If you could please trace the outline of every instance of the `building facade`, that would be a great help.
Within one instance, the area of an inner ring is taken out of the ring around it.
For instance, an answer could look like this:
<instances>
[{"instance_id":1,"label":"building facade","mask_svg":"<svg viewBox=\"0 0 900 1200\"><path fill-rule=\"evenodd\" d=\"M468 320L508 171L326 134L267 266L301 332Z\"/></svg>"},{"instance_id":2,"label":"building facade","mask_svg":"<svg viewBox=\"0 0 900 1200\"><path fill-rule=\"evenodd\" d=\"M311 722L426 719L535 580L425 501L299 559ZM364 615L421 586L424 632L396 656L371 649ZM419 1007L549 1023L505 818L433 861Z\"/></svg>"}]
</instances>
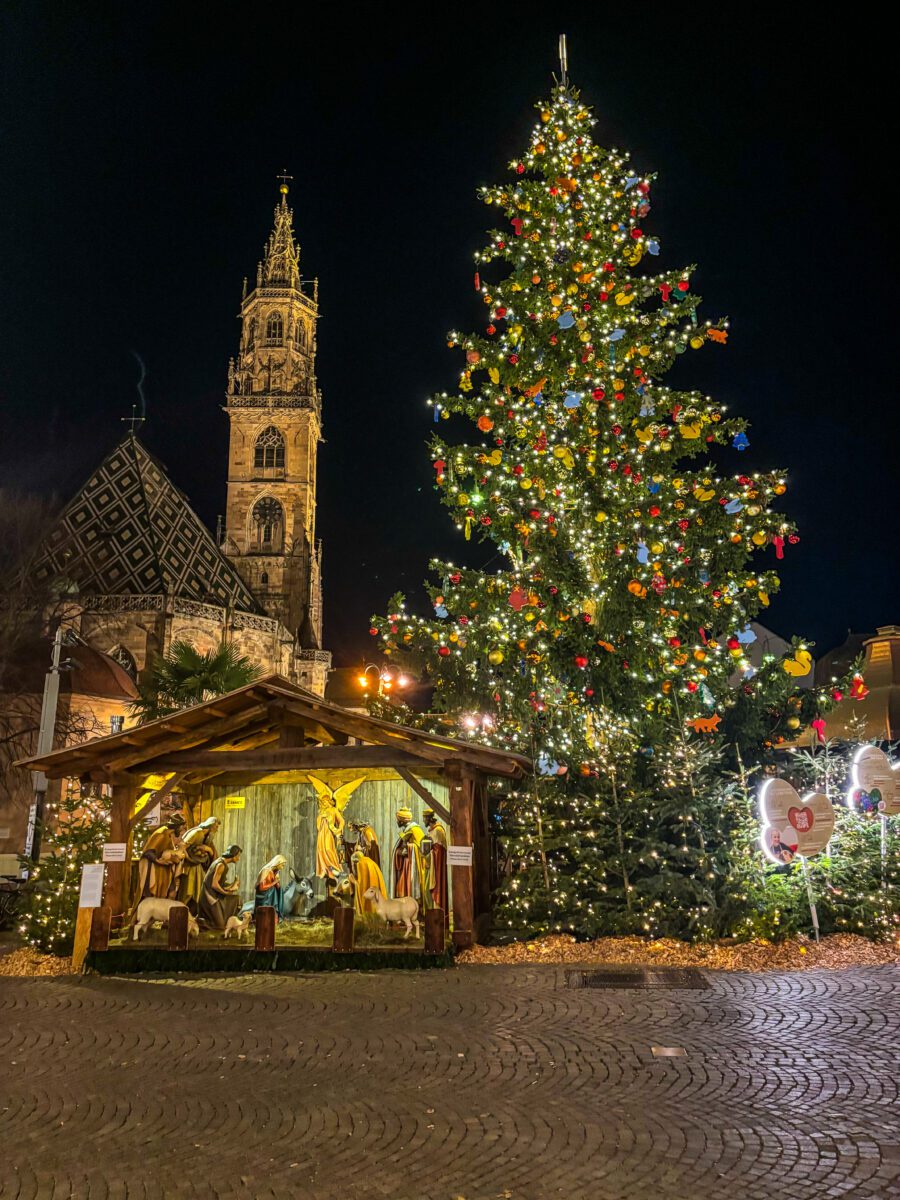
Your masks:
<instances>
[{"instance_id":1,"label":"building facade","mask_svg":"<svg viewBox=\"0 0 900 1200\"><path fill-rule=\"evenodd\" d=\"M188 640L204 653L227 641L265 672L276 672L322 695L330 666L330 654L322 648L321 547L315 536L317 450L321 435L321 398L315 378L317 280L308 295L303 289L286 186L282 186L272 229L252 292L244 284L239 355L229 364L225 411L230 424L225 531L219 546L159 462L132 432L110 453L66 507L50 535L39 572L47 581L64 579L72 595L67 619L86 642L117 659L134 678L177 640Z\"/></svg>"}]
</instances>

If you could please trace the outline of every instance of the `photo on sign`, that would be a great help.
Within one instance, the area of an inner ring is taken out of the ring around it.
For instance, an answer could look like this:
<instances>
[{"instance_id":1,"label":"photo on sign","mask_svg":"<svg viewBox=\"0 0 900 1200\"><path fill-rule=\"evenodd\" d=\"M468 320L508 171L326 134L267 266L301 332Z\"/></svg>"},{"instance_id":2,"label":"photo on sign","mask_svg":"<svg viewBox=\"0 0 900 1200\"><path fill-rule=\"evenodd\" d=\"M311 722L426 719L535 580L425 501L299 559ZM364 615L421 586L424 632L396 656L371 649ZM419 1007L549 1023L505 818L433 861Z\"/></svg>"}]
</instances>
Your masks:
<instances>
[{"instance_id":1,"label":"photo on sign","mask_svg":"<svg viewBox=\"0 0 900 1200\"><path fill-rule=\"evenodd\" d=\"M760 805L762 824L760 843L765 854L772 861L782 865L791 863L795 857L810 858L823 851L832 835L835 822L833 807L828 797L820 793L809 793L801 797L796 790L787 780L772 778L764 783L760 792Z\"/></svg>"}]
</instances>

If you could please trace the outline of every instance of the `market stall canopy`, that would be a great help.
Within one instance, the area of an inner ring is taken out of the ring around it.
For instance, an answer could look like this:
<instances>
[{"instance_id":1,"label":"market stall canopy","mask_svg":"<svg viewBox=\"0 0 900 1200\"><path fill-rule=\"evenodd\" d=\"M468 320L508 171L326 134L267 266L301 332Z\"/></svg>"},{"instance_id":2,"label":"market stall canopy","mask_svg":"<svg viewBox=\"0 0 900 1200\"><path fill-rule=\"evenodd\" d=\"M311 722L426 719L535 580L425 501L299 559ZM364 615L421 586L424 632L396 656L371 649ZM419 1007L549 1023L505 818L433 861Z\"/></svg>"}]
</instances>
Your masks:
<instances>
[{"instance_id":1,"label":"market stall canopy","mask_svg":"<svg viewBox=\"0 0 900 1200\"><path fill-rule=\"evenodd\" d=\"M380 767L443 770L466 767L490 775L519 780L532 772L532 762L524 756L376 719L329 702L280 676L271 675L235 691L170 716L36 758L21 760L17 765L43 771L49 778L76 777L103 781L124 773L139 777L151 772L176 772L187 782L199 782L237 773L262 775L280 771Z\"/></svg>"}]
</instances>

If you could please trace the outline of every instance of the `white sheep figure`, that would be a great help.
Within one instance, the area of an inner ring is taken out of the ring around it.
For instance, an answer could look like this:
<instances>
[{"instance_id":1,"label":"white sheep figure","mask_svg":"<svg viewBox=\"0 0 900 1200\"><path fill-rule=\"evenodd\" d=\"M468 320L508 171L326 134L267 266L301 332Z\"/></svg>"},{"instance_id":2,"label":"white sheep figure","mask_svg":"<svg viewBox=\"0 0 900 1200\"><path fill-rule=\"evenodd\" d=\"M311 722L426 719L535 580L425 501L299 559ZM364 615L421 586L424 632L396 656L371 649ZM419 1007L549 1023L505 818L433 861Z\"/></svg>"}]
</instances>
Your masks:
<instances>
[{"instance_id":1,"label":"white sheep figure","mask_svg":"<svg viewBox=\"0 0 900 1200\"><path fill-rule=\"evenodd\" d=\"M240 914L240 916L233 915L228 918L223 934L223 939L227 939L232 936L236 936L238 940L243 941L247 933L249 926L252 914L251 910L247 909Z\"/></svg>"},{"instance_id":2,"label":"white sheep figure","mask_svg":"<svg viewBox=\"0 0 900 1200\"><path fill-rule=\"evenodd\" d=\"M365 891L364 898L374 903L378 915L386 922L394 921L401 922L406 926L406 932L404 936L408 937L414 926L416 938L419 936L419 923L418 918L419 902L413 897L402 897L394 899L388 899L374 886Z\"/></svg>"}]
</instances>

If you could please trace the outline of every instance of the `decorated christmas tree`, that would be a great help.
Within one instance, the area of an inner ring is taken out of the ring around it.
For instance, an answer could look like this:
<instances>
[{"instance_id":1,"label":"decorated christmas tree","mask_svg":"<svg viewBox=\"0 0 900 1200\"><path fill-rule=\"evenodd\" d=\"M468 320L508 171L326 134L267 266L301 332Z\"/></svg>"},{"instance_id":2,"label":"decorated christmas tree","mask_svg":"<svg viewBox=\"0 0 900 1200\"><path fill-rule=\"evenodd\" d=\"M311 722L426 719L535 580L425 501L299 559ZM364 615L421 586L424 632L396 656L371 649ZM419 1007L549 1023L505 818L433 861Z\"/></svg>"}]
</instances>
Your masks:
<instances>
[{"instance_id":1,"label":"decorated christmas tree","mask_svg":"<svg viewBox=\"0 0 900 1200\"><path fill-rule=\"evenodd\" d=\"M746 655L754 636L749 624L779 587L777 564L796 537L792 524L772 507L786 489L784 472L746 469L748 426L708 395L664 383L669 373L688 375L682 358L704 349L721 354L729 334L726 320L701 320L690 267L655 270L661 246L648 225L653 177L632 166L626 153L601 148L592 138L593 117L575 89L559 85L543 104L524 154L510 163L509 180L480 192L495 227L477 257L473 286L485 305L482 329L448 338L463 360L457 392L435 396L432 458L437 488L464 538L489 544L481 571L434 560L433 618L417 618L395 597L388 617L372 619L384 651L409 670L424 666L435 684L435 707L452 716L462 732L533 756L539 769L534 787L504 797L498 819L511 876L496 914L498 925L520 934L569 929L584 935L620 930L707 935L738 923L733 909L731 852L747 806L728 802L721 780L721 724L734 706L757 707L743 753L770 746L815 714L815 700L794 700L794 678L808 674L812 656L801 642L757 684ZM463 419L470 421L468 440L456 441Z\"/></svg>"},{"instance_id":2,"label":"decorated christmas tree","mask_svg":"<svg viewBox=\"0 0 900 1200\"><path fill-rule=\"evenodd\" d=\"M26 857L21 860L31 873L26 905L19 929L29 945L46 952L63 955L71 953L75 930L81 879L81 869L84 864L101 862L103 844L109 840L109 800L101 795L83 793L73 781L65 781L58 805L47 805L41 836L43 851L40 863L35 867Z\"/></svg>"}]
</instances>

